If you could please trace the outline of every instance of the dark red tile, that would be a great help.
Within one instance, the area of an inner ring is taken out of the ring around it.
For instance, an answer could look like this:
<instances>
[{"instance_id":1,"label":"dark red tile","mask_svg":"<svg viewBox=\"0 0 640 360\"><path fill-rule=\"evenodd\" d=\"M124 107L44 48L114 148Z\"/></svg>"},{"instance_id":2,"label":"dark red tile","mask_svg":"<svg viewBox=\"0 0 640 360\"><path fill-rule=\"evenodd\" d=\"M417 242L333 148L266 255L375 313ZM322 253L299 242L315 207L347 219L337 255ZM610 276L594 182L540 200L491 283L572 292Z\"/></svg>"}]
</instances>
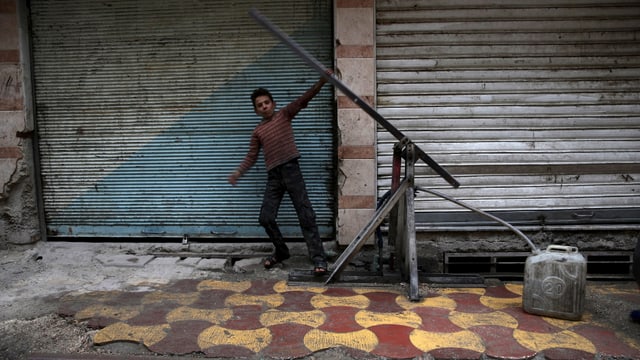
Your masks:
<instances>
[{"instance_id":1,"label":"dark red tile","mask_svg":"<svg viewBox=\"0 0 640 360\"><path fill-rule=\"evenodd\" d=\"M482 359L482 353L466 349L458 348L443 348L430 351L429 355L433 356L436 359L443 359L472 360Z\"/></svg>"},{"instance_id":2,"label":"dark red tile","mask_svg":"<svg viewBox=\"0 0 640 360\"><path fill-rule=\"evenodd\" d=\"M222 325L222 326L229 329L240 330L253 330L264 327L263 326L260 321L260 316L263 311L262 307L258 305L244 305L242 306L232 307L233 313L233 317Z\"/></svg>"},{"instance_id":3,"label":"dark red tile","mask_svg":"<svg viewBox=\"0 0 640 360\"><path fill-rule=\"evenodd\" d=\"M87 327L91 328L92 329L101 329L118 322L120 322L120 320L115 318L109 317L100 316L96 316L91 318L87 320Z\"/></svg>"},{"instance_id":4,"label":"dark red tile","mask_svg":"<svg viewBox=\"0 0 640 360\"><path fill-rule=\"evenodd\" d=\"M596 359L595 355L590 353L574 349L558 348L554 348L552 349L547 349L543 351L544 357L547 360L592 360Z\"/></svg>"},{"instance_id":5,"label":"dark red tile","mask_svg":"<svg viewBox=\"0 0 640 360\"><path fill-rule=\"evenodd\" d=\"M501 326L493 325L484 325L482 326L475 326L469 329L482 338L486 349L485 354L490 357L508 359L527 359L535 356L536 352L526 348L519 344L513 337L513 329Z\"/></svg>"},{"instance_id":6,"label":"dark red tile","mask_svg":"<svg viewBox=\"0 0 640 360\"><path fill-rule=\"evenodd\" d=\"M225 301L227 297L231 295L236 294L236 292L228 290L201 290L199 297L196 301L188 306L199 309L207 309L212 310L225 308L226 306Z\"/></svg>"},{"instance_id":7,"label":"dark red tile","mask_svg":"<svg viewBox=\"0 0 640 360\"><path fill-rule=\"evenodd\" d=\"M149 350L161 354L183 355L186 354L200 352L200 348L197 341L200 333L212 325L206 321L190 320L192 321L183 321L173 322L165 337L157 343L148 346Z\"/></svg>"},{"instance_id":8,"label":"dark red tile","mask_svg":"<svg viewBox=\"0 0 640 360\"><path fill-rule=\"evenodd\" d=\"M324 293L323 291L323 295L327 296L346 297L352 296L359 295L349 288L339 287L334 287L332 288L328 288Z\"/></svg>"},{"instance_id":9,"label":"dark red tile","mask_svg":"<svg viewBox=\"0 0 640 360\"><path fill-rule=\"evenodd\" d=\"M243 292L244 294L255 295L263 295L274 294L275 292L273 288L276 282L272 280L255 280L251 282L251 287Z\"/></svg>"},{"instance_id":10,"label":"dark red tile","mask_svg":"<svg viewBox=\"0 0 640 360\"><path fill-rule=\"evenodd\" d=\"M640 351L631 347L621 340L616 335L612 330L588 324L574 326L571 330L576 333L586 338L594 344L598 353L606 356L617 357L622 357L640 359Z\"/></svg>"},{"instance_id":11,"label":"dark red tile","mask_svg":"<svg viewBox=\"0 0 640 360\"><path fill-rule=\"evenodd\" d=\"M412 343L409 335L414 329L409 327L397 325L381 325L370 327L368 329L376 334L379 342L375 349L371 352L377 355L393 358L413 358L422 354L422 351L416 348Z\"/></svg>"},{"instance_id":12,"label":"dark red tile","mask_svg":"<svg viewBox=\"0 0 640 360\"><path fill-rule=\"evenodd\" d=\"M190 293L198 291L198 284L200 284L202 280L200 279L182 279L171 283L166 286L163 291L171 293Z\"/></svg>"},{"instance_id":13,"label":"dark red tile","mask_svg":"<svg viewBox=\"0 0 640 360\"><path fill-rule=\"evenodd\" d=\"M304 337L312 328L308 326L297 324L282 324L280 325L269 326L269 330L271 331L272 337L271 343L260 353L263 355L273 358L299 358L310 354L311 351L304 345Z\"/></svg>"},{"instance_id":14,"label":"dark red tile","mask_svg":"<svg viewBox=\"0 0 640 360\"><path fill-rule=\"evenodd\" d=\"M454 293L452 294L448 294L447 296L456 302L457 306L456 307L457 310L469 313L484 313L496 311L495 310L486 306L480 302L480 296L476 294L464 293Z\"/></svg>"},{"instance_id":15,"label":"dark red tile","mask_svg":"<svg viewBox=\"0 0 640 360\"><path fill-rule=\"evenodd\" d=\"M431 332L457 332L463 330L463 329L451 322L449 319L450 310L441 308L419 307L412 310L422 318L422 325L419 329Z\"/></svg>"},{"instance_id":16,"label":"dark red tile","mask_svg":"<svg viewBox=\"0 0 640 360\"><path fill-rule=\"evenodd\" d=\"M490 286L492 287L487 287L485 290L485 296L501 298L520 298L521 296L510 291L504 286Z\"/></svg>"},{"instance_id":17,"label":"dark red tile","mask_svg":"<svg viewBox=\"0 0 640 360\"><path fill-rule=\"evenodd\" d=\"M105 305L116 306L133 306L142 304L142 299L146 296L152 293L148 291L142 292L129 292L123 291L113 295L109 300L102 301Z\"/></svg>"},{"instance_id":18,"label":"dark red tile","mask_svg":"<svg viewBox=\"0 0 640 360\"><path fill-rule=\"evenodd\" d=\"M254 352L244 347L231 345L219 345L208 348L203 351L207 357L224 358L251 358L255 356Z\"/></svg>"},{"instance_id":19,"label":"dark red tile","mask_svg":"<svg viewBox=\"0 0 640 360\"><path fill-rule=\"evenodd\" d=\"M370 292L362 294L370 300L370 304L366 309L375 312L401 312L405 310L397 304L396 299L399 295L395 293L383 292Z\"/></svg>"},{"instance_id":20,"label":"dark red tile","mask_svg":"<svg viewBox=\"0 0 640 360\"><path fill-rule=\"evenodd\" d=\"M284 297L284 302L276 309L283 311L310 311L316 309L311 303L311 299L318 294L309 292L295 291L290 292L285 292L280 294Z\"/></svg>"},{"instance_id":21,"label":"dark red tile","mask_svg":"<svg viewBox=\"0 0 640 360\"><path fill-rule=\"evenodd\" d=\"M324 324L317 328L321 330L342 333L362 330L364 328L355 322L355 315L360 309L350 307L338 306L333 307L328 307L321 310L325 313L326 317Z\"/></svg>"},{"instance_id":22,"label":"dark red tile","mask_svg":"<svg viewBox=\"0 0 640 360\"><path fill-rule=\"evenodd\" d=\"M554 333L559 332L563 330L555 326L544 320L544 318L538 315L530 314L525 312L522 308L518 307L519 308L507 308L500 310L514 317L518 321L518 330L540 333Z\"/></svg>"},{"instance_id":23,"label":"dark red tile","mask_svg":"<svg viewBox=\"0 0 640 360\"><path fill-rule=\"evenodd\" d=\"M180 306L172 302L168 303L159 303L149 304L144 307L138 315L124 322L132 326L146 326L166 324L167 323L166 316L167 314Z\"/></svg>"}]
</instances>

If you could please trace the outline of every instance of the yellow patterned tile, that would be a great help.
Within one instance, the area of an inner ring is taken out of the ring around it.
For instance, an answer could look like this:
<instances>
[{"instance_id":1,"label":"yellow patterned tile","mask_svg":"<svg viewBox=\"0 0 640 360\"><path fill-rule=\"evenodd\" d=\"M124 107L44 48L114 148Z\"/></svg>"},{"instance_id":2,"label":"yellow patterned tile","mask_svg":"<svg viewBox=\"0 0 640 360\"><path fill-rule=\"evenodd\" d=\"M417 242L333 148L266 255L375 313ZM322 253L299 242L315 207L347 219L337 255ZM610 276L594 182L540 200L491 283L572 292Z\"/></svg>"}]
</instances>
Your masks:
<instances>
[{"instance_id":1,"label":"yellow patterned tile","mask_svg":"<svg viewBox=\"0 0 640 360\"><path fill-rule=\"evenodd\" d=\"M416 329L410 333L410 341L414 346L424 352L428 352L434 350L442 348L460 348L475 351L481 353L485 351L485 347L481 338L476 334L467 330L452 333L436 332L432 332Z\"/></svg>"},{"instance_id":2,"label":"yellow patterned tile","mask_svg":"<svg viewBox=\"0 0 640 360\"><path fill-rule=\"evenodd\" d=\"M441 296L429 297L423 298L417 302L413 302L407 299L407 297L403 295L399 295L396 299L396 303L402 308L407 310L411 310L420 307L425 307L442 308L450 310L454 310L457 305L455 301L449 298Z\"/></svg>"},{"instance_id":3,"label":"yellow patterned tile","mask_svg":"<svg viewBox=\"0 0 640 360\"><path fill-rule=\"evenodd\" d=\"M328 289L325 287L301 286L289 286L286 281L280 281L275 284L273 288L275 292L280 293L286 292L297 291L316 293L323 293Z\"/></svg>"},{"instance_id":4,"label":"yellow patterned tile","mask_svg":"<svg viewBox=\"0 0 640 360\"><path fill-rule=\"evenodd\" d=\"M368 328L379 325L399 325L414 328L419 328L422 324L422 318L413 312L408 311L392 313L378 312L374 312L366 310L361 310L356 313L355 318L356 323L365 328Z\"/></svg>"},{"instance_id":5,"label":"yellow patterned tile","mask_svg":"<svg viewBox=\"0 0 640 360\"><path fill-rule=\"evenodd\" d=\"M442 295L455 294L461 293L466 294L472 294L481 296L485 294L486 293L486 289L482 288L441 288L439 289L435 289L435 292Z\"/></svg>"},{"instance_id":6,"label":"yellow patterned tile","mask_svg":"<svg viewBox=\"0 0 640 360\"><path fill-rule=\"evenodd\" d=\"M334 347L344 346L367 352L371 352L378 344L378 338L372 331L365 329L357 331L351 332L338 333L313 329L306 334L304 338L304 343L307 348L313 352Z\"/></svg>"},{"instance_id":7,"label":"yellow patterned tile","mask_svg":"<svg viewBox=\"0 0 640 360\"><path fill-rule=\"evenodd\" d=\"M469 313L454 311L449 314L450 321L456 325L464 329L467 329L474 326L491 325L497 325L514 329L518 327L518 322L515 318L508 314L500 311L496 311L488 313Z\"/></svg>"},{"instance_id":8,"label":"yellow patterned tile","mask_svg":"<svg viewBox=\"0 0 640 360\"><path fill-rule=\"evenodd\" d=\"M141 343L148 347L157 343L166 337L167 332L170 328L170 324L165 324L150 326L131 326L127 324L120 322L108 326L98 332L94 337L94 344L99 345L117 341L128 341Z\"/></svg>"},{"instance_id":9,"label":"yellow patterned tile","mask_svg":"<svg viewBox=\"0 0 640 360\"><path fill-rule=\"evenodd\" d=\"M518 295L522 296L523 292L523 285L521 284L513 284L507 283L509 284L505 284L505 288L509 291L517 295Z\"/></svg>"},{"instance_id":10,"label":"yellow patterned tile","mask_svg":"<svg viewBox=\"0 0 640 360\"><path fill-rule=\"evenodd\" d=\"M267 328L263 328L252 330L239 330L229 329L216 325L202 331L198 337L198 345L203 350L214 346L223 345L230 345L243 347L257 353L261 351L271 343L272 339L271 333Z\"/></svg>"},{"instance_id":11,"label":"yellow patterned tile","mask_svg":"<svg viewBox=\"0 0 640 360\"><path fill-rule=\"evenodd\" d=\"M210 322L214 324L220 324L230 319L233 315L233 311L230 309L217 309L213 310L205 309L199 309L187 307L180 307L169 312L166 316L167 322L172 323L172 322L194 320L200 320Z\"/></svg>"},{"instance_id":12,"label":"yellow patterned tile","mask_svg":"<svg viewBox=\"0 0 640 360\"><path fill-rule=\"evenodd\" d=\"M401 292L396 290L391 289L387 289L367 288L355 288L351 289L356 293L358 294L377 293L386 293L397 294L401 294Z\"/></svg>"},{"instance_id":13,"label":"yellow patterned tile","mask_svg":"<svg viewBox=\"0 0 640 360\"><path fill-rule=\"evenodd\" d=\"M140 313L142 306L112 306L96 304L81 310L74 315L75 319L80 320L84 320L96 317L114 318L123 321L130 319L136 316Z\"/></svg>"},{"instance_id":14,"label":"yellow patterned tile","mask_svg":"<svg viewBox=\"0 0 640 360\"><path fill-rule=\"evenodd\" d=\"M582 321L565 320L563 319L554 318L541 316L542 319L548 323L558 328L560 328L566 330L571 328L579 324L584 324L592 316L589 314L585 314L583 317Z\"/></svg>"},{"instance_id":15,"label":"yellow patterned tile","mask_svg":"<svg viewBox=\"0 0 640 360\"><path fill-rule=\"evenodd\" d=\"M364 309L368 307L371 301L366 297L362 295L346 296L327 296L322 294L318 294L311 298L311 303L316 309L327 308L325 307L343 306L355 308Z\"/></svg>"},{"instance_id":16,"label":"yellow patterned tile","mask_svg":"<svg viewBox=\"0 0 640 360\"><path fill-rule=\"evenodd\" d=\"M579 350L594 354L596 353L596 349L593 343L582 336L570 331L563 331L555 333L544 333L532 332L515 329L513 334L516 341L524 347L537 352L553 348L566 348Z\"/></svg>"},{"instance_id":17,"label":"yellow patterned tile","mask_svg":"<svg viewBox=\"0 0 640 360\"><path fill-rule=\"evenodd\" d=\"M142 304L150 304L157 303L165 301L172 301L177 303L181 305L188 305L193 303L199 299L200 295L198 292L184 293L171 293L160 291L154 291L144 296L141 301Z\"/></svg>"},{"instance_id":18,"label":"yellow patterned tile","mask_svg":"<svg viewBox=\"0 0 640 360\"><path fill-rule=\"evenodd\" d=\"M290 323L305 325L311 327L316 328L324 324L326 317L325 313L319 310L296 312L289 312L271 309L263 313L260 317L261 324L266 327L283 324Z\"/></svg>"},{"instance_id":19,"label":"yellow patterned tile","mask_svg":"<svg viewBox=\"0 0 640 360\"><path fill-rule=\"evenodd\" d=\"M228 296L225 300L225 306L236 306L255 305L264 306L268 307L273 308L280 306L285 300L283 296L279 294L261 295L235 294Z\"/></svg>"},{"instance_id":20,"label":"yellow patterned tile","mask_svg":"<svg viewBox=\"0 0 640 360\"><path fill-rule=\"evenodd\" d=\"M212 290L227 290L237 292L242 292L248 290L252 285L251 281L247 281L233 282L208 279L200 282L197 287L197 291Z\"/></svg>"},{"instance_id":21,"label":"yellow patterned tile","mask_svg":"<svg viewBox=\"0 0 640 360\"><path fill-rule=\"evenodd\" d=\"M522 297L508 298L483 296L479 298L481 303L486 306L495 310L499 310L512 307L520 307L522 304Z\"/></svg>"}]
</instances>

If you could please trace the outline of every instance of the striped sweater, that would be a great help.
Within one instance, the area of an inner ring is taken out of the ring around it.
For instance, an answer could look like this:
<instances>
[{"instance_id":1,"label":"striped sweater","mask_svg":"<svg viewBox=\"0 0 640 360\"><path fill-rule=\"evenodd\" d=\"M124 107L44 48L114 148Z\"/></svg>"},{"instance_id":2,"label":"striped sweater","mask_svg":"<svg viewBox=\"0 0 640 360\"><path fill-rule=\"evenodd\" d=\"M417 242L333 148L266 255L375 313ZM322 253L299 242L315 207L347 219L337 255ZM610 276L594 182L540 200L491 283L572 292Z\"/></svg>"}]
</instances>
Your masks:
<instances>
[{"instance_id":1,"label":"striped sweater","mask_svg":"<svg viewBox=\"0 0 640 360\"><path fill-rule=\"evenodd\" d=\"M320 90L325 81L319 81L297 99L278 111L269 119L263 120L257 125L252 134L247 154L238 169L241 175L247 172L256 163L261 147L263 150L266 170L269 171L276 167L296 158L300 157L295 141L292 125L292 120L301 110L307 106L309 102Z\"/></svg>"}]
</instances>

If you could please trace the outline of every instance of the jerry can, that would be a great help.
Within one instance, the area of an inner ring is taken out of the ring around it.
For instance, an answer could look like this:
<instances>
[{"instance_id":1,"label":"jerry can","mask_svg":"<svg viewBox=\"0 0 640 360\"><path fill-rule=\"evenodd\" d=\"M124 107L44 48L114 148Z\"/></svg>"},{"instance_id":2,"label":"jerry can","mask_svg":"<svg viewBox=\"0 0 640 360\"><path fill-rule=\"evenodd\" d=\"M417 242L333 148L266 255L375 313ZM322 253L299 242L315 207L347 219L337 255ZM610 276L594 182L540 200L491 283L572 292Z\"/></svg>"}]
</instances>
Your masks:
<instances>
[{"instance_id":1,"label":"jerry can","mask_svg":"<svg viewBox=\"0 0 640 360\"><path fill-rule=\"evenodd\" d=\"M586 282L586 261L576 247L556 245L549 245L547 249L528 257L525 263L524 285L523 292L523 311L534 314L571 320L579 320L582 316L584 305Z\"/></svg>"}]
</instances>

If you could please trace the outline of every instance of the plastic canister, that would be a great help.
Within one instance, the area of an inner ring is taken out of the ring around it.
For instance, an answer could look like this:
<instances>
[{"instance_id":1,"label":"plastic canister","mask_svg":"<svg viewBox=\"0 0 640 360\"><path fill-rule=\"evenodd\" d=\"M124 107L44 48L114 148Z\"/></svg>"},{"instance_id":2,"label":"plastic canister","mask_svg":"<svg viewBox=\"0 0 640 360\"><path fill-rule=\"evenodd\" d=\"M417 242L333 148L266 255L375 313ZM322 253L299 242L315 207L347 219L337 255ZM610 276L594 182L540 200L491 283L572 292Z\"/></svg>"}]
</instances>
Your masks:
<instances>
[{"instance_id":1,"label":"plastic canister","mask_svg":"<svg viewBox=\"0 0 640 360\"><path fill-rule=\"evenodd\" d=\"M582 316L584 305L586 282L586 261L576 247L556 245L550 245L543 251L528 257L525 264L523 299L523 307L526 312L546 316L572 320L579 320Z\"/></svg>"}]
</instances>

